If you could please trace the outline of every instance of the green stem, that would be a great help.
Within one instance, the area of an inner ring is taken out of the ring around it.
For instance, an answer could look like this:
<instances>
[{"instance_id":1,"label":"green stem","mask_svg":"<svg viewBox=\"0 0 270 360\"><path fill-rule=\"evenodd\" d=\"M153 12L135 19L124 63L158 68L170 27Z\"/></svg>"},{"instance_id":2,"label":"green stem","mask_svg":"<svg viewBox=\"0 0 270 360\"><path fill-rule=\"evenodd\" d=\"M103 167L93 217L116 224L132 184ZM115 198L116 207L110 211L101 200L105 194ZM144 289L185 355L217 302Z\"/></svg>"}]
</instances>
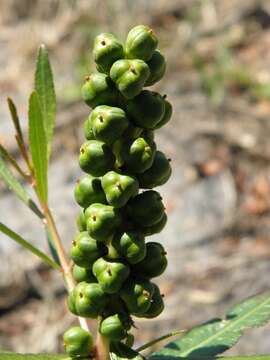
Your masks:
<instances>
[{"instance_id":1,"label":"green stem","mask_svg":"<svg viewBox=\"0 0 270 360\"><path fill-rule=\"evenodd\" d=\"M72 275L70 265L63 246L58 232L55 223L54 219L50 210L47 205L43 205L44 216L45 218L46 224L50 232L53 242L54 245L56 249L62 269L63 273L67 286L68 290L71 291L75 286L75 282Z\"/></svg>"},{"instance_id":2,"label":"green stem","mask_svg":"<svg viewBox=\"0 0 270 360\"><path fill-rule=\"evenodd\" d=\"M72 270L67 257L63 246L57 229L55 223L53 216L48 206L43 204L43 208L46 225L50 232L59 260L61 265L64 278L69 292L75 287L75 282L72 274ZM88 324L86 318L78 317L79 322L82 328L89 332Z\"/></svg>"},{"instance_id":3,"label":"green stem","mask_svg":"<svg viewBox=\"0 0 270 360\"><path fill-rule=\"evenodd\" d=\"M95 359L98 360L110 360L110 354L109 343L108 339L101 335L99 331L98 330L96 342L96 346Z\"/></svg>"}]
</instances>

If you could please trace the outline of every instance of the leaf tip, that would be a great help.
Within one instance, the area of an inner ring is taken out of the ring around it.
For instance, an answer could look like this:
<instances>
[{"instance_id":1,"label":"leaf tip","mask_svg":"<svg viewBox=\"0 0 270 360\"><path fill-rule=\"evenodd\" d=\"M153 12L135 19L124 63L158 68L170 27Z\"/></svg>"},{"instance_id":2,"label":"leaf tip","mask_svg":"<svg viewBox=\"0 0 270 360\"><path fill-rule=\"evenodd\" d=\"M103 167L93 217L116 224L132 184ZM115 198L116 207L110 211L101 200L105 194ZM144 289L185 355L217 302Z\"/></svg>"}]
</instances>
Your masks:
<instances>
[{"instance_id":1,"label":"leaf tip","mask_svg":"<svg viewBox=\"0 0 270 360\"><path fill-rule=\"evenodd\" d=\"M47 52L47 48L45 44L43 43L41 44L40 44L39 48L39 52Z\"/></svg>"}]
</instances>

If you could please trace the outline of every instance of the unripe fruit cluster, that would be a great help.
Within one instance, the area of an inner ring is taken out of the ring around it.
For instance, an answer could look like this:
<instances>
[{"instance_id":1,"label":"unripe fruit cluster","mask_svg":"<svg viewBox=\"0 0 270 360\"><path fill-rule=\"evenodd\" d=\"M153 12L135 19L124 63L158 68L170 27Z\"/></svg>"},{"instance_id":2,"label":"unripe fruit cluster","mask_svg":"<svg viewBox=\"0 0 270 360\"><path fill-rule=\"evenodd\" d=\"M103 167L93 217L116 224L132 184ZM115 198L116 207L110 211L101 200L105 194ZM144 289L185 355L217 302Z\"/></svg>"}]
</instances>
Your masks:
<instances>
[{"instance_id":1,"label":"unripe fruit cluster","mask_svg":"<svg viewBox=\"0 0 270 360\"><path fill-rule=\"evenodd\" d=\"M79 232L73 242L70 254L74 263L73 274L78 286L68 296L68 304L71 312L81 317L100 318L99 332L114 346L122 341L131 345L129 332L133 323L132 316L150 318L158 316L165 307L158 286L151 280L163 273L167 265L166 253L162 245L156 242L146 242L146 237L159 232L164 228L167 218L161 196L152 188L162 185L169 179L171 172L170 162L161 151L157 151L153 131L165 125L171 119L172 107L165 97L157 93L143 88L154 84L163 77L166 67L165 59L157 47L158 41L152 30L146 26L140 25L132 29L127 36L125 48L113 34L104 33L96 36L93 53L98 72L87 77L82 89L83 100L93 109L83 125L86 141L80 148L79 165L86 175L77 182L75 189L75 199L82 209L77 221ZM78 340L71 328L65 336L66 348L71 356L85 356L85 348L91 343L83 329L79 330Z\"/></svg>"}]
</instances>

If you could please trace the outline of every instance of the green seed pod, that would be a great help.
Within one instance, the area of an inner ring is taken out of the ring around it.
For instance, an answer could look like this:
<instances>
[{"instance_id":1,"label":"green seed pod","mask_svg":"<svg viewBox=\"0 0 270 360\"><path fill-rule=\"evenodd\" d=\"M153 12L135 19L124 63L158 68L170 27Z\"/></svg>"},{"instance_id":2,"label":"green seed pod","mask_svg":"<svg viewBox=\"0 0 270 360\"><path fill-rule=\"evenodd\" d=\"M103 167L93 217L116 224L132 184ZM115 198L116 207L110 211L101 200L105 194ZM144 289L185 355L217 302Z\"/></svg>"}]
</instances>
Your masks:
<instances>
[{"instance_id":1,"label":"green seed pod","mask_svg":"<svg viewBox=\"0 0 270 360\"><path fill-rule=\"evenodd\" d=\"M142 174L138 174L138 178L139 182L141 188L149 188L149 189L153 188L157 186L161 186L167 182L171 175L172 170L170 164L170 162L166 157L161 151L156 151L154 159L152 166L143 173Z\"/></svg>"},{"instance_id":2,"label":"green seed pod","mask_svg":"<svg viewBox=\"0 0 270 360\"><path fill-rule=\"evenodd\" d=\"M162 219L164 212L164 206L162 202L162 199L159 193L153 190L149 190L151 191L146 191L138 195L134 198L129 201L127 209L130 219L139 225L147 227L147 226L151 226L157 223Z\"/></svg>"},{"instance_id":3,"label":"green seed pod","mask_svg":"<svg viewBox=\"0 0 270 360\"><path fill-rule=\"evenodd\" d=\"M172 114L172 106L168 101L164 99L164 97L163 96L165 106L165 110L164 114L162 118L154 128L155 130L160 128L166 124L168 123L171 118Z\"/></svg>"},{"instance_id":4,"label":"green seed pod","mask_svg":"<svg viewBox=\"0 0 270 360\"><path fill-rule=\"evenodd\" d=\"M154 318L160 315L164 309L164 304L163 297L160 293L159 287L155 284L153 284L154 288L154 292L152 297L151 304L150 308L148 309L146 313L144 313L143 317L148 318Z\"/></svg>"},{"instance_id":5,"label":"green seed pod","mask_svg":"<svg viewBox=\"0 0 270 360\"><path fill-rule=\"evenodd\" d=\"M121 262L110 261L100 258L94 263L92 270L100 285L105 293L113 294L118 292L129 275L130 271L129 267Z\"/></svg>"},{"instance_id":6,"label":"green seed pod","mask_svg":"<svg viewBox=\"0 0 270 360\"><path fill-rule=\"evenodd\" d=\"M124 51L123 47L121 43L113 34L109 33L101 33L95 38L93 51L94 59L97 65L99 71L103 72L108 74L113 63L119 59L124 58Z\"/></svg>"},{"instance_id":7,"label":"green seed pod","mask_svg":"<svg viewBox=\"0 0 270 360\"><path fill-rule=\"evenodd\" d=\"M131 264L135 264L143 260L146 255L146 248L144 236L140 232L134 231L130 231L115 235L112 241L112 244L117 251Z\"/></svg>"},{"instance_id":8,"label":"green seed pod","mask_svg":"<svg viewBox=\"0 0 270 360\"><path fill-rule=\"evenodd\" d=\"M91 204L95 203L99 203L106 204L106 197L101 185L101 180L90 175L87 175L81 179L77 181L74 192L74 197L77 202L81 207L86 208L90 206Z\"/></svg>"},{"instance_id":9,"label":"green seed pod","mask_svg":"<svg viewBox=\"0 0 270 360\"><path fill-rule=\"evenodd\" d=\"M104 309L108 302L108 298L102 289L100 285L96 283L91 283L81 282L74 288L75 298L75 307L78 315L84 317L96 318L99 315L104 311Z\"/></svg>"},{"instance_id":10,"label":"green seed pod","mask_svg":"<svg viewBox=\"0 0 270 360\"><path fill-rule=\"evenodd\" d=\"M76 221L77 227L80 232L85 231L87 230L86 225L85 217L84 212L82 209L76 219Z\"/></svg>"},{"instance_id":11,"label":"green seed pod","mask_svg":"<svg viewBox=\"0 0 270 360\"><path fill-rule=\"evenodd\" d=\"M123 59L115 62L111 68L110 75L111 79L115 82L116 86L120 92L124 97L128 99L132 99L142 91L144 85L150 74L149 68L147 64L142 60L129 60Z\"/></svg>"},{"instance_id":12,"label":"green seed pod","mask_svg":"<svg viewBox=\"0 0 270 360\"><path fill-rule=\"evenodd\" d=\"M81 146L80 151L79 160L79 164L82 170L90 174L90 175L98 177L103 175L113 167L115 161L115 157L112 152L110 148L104 143L96 140L91 140L86 142Z\"/></svg>"},{"instance_id":13,"label":"green seed pod","mask_svg":"<svg viewBox=\"0 0 270 360\"><path fill-rule=\"evenodd\" d=\"M156 146L154 142L147 138L142 136L134 140L123 142L119 153L121 161L127 169L129 171L133 173L142 173L152 166L156 150Z\"/></svg>"},{"instance_id":14,"label":"green seed pod","mask_svg":"<svg viewBox=\"0 0 270 360\"><path fill-rule=\"evenodd\" d=\"M128 114L132 119L132 120L136 126L141 127L147 129L154 129L157 124L163 119L165 112L165 104L164 100L160 94L148 90L144 90L134 98L128 101L126 110Z\"/></svg>"},{"instance_id":15,"label":"green seed pod","mask_svg":"<svg viewBox=\"0 0 270 360\"><path fill-rule=\"evenodd\" d=\"M70 255L75 264L83 267L90 268L95 261L100 257L106 254L106 247L102 243L98 243L96 240L89 236L88 232L85 231L78 234L73 241L71 250Z\"/></svg>"},{"instance_id":16,"label":"green seed pod","mask_svg":"<svg viewBox=\"0 0 270 360\"><path fill-rule=\"evenodd\" d=\"M102 335L106 337L112 341L118 341L126 337L127 333L127 332L121 317L119 314L115 314L106 318L101 322L99 330Z\"/></svg>"},{"instance_id":17,"label":"green seed pod","mask_svg":"<svg viewBox=\"0 0 270 360\"><path fill-rule=\"evenodd\" d=\"M128 127L129 122L124 111L117 107L113 107L102 105L97 107L92 111L91 116L92 129L96 139L102 141L107 144L110 145L116 141L123 133Z\"/></svg>"},{"instance_id":18,"label":"green seed pod","mask_svg":"<svg viewBox=\"0 0 270 360\"><path fill-rule=\"evenodd\" d=\"M141 315L149 309L151 305L151 301L154 289L153 285L147 280L137 280L129 279L124 285L120 291L120 295L122 299L125 303L130 313L134 315Z\"/></svg>"},{"instance_id":19,"label":"green seed pod","mask_svg":"<svg viewBox=\"0 0 270 360\"><path fill-rule=\"evenodd\" d=\"M63 335L64 345L65 350L69 356L74 357L90 357L90 356L93 351L94 346L93 343L93 338L91 334L87 331L77 326L78 327L73 327L67 330Z\"/></svg>"},{"instance_id":20,"label":"green seed pod","mask_svg":"<svg viewBox=\"0 0 270 360\"><path fill-rule=\"evenodd\" d=\"M166 213L164 213L160 221L157 223L151 226L147 227L142 227L141 230L145 237L146 236L150 236L161 232L166 225L167 221L167 217Z\"/></svg>"},{"instance_id":21,"label":"green seed pod","mask_svg":"<svg viewBox=\"0 0 270 360\"><path fill-rule=\"evenodd\" d=\"M95 138L92 127L91 114L90 114L88 118L85 121L83 126L84 128L84 135L87 140L95 140Z\"/></svg>"},{"instance_id":22,"label":"green seed pod","mask_svg":"<svg viewBox=\"0 0 270 360\"><path fill-rule=\"evenodd\" d=\"M77 283L83 282L92 283L96 283L97 281L93 274L91 269L87 268L81 267L75 264L72 271L73 275L74 278Z\"/></svg>"},{"instance_id":23,"label":"green seed pod","mask_svg":"<svg viewBox=\"0 0 270 360\"><path fill-rule=\"evenodd\" d=\"M130 30L127 37L125 48L125 53L127 58L132 59L141 59L147 61L151 58L158 44L158 40L154 33L152 29L147 26L142 25L138 25Z\"/></svg>"},{"instance_id":24,"label":"green seed pod","mask_svg":"<svg viewBox=\"0 0 270 360\"><path fill-rule=\"evenodd\" d=\"M167 262L166 253L162 245L156 242L148 242L146 245L146 255L144 259L140 262L135 265L134 264L134 269L135 273L147 278L151 278L156 277L162 274L165 270L167 266Z\"/></svg>"},{"instance_id":25,"label":"green seed pod","mask_svg":"<svg viewBox=\"0 0 270 360\"><path fill-rule=\"evenodd\" d=\"M105 104L115 106L118 102L118 92L110 78L106 74L96 73L87 77L85 82L82 88L82 97L86 104L93 108L97 107L96 106Z\"/></svg>"},{"instance_id":26,"label":"green seed pod","mask_svg":"<svg viewBox=\"0 0 270 360\"><path fill-rule=\"evenodd\" d=\"M90 205L86 210L85 215L87 225L87 229L90 235L91 236L98 241L107 242L113 234L116 229L121 223L121 217L118 211L113 207L108 205L104 205L98 203Z\"/></svg>"},{"instance_id":27,"label":"green seed pod","mask_svg":"<svg viewBox=\"0 0 270 360\"><path fill-rule=\"evenodd\" d=\"M70 291L67 298L67 304L70 311L71 312L76 315L78 315L76 308L75 301L75 291L74 289Z\"/></svg>"},{"instance_id":28,"label":"green seed pod","mask_svg":"<svg viewBox=\"0 0 270 360\"><path fill-rule=\"evenodd\" d=\"M102 178L102 187L105 193L107 201L109 204L117 208L122 207L127 203L130 198L134 196L138 193L139 187L138 182L136 178L131 176L118 173L114 171L107 172Z\"/></svg>"},{"instance_id":29,"label":"green seed pod","mask_svg":"<svg viewBox=\"0 0 270 360\"><path fill-rule=\"evenodd\" d=\"M147 80L145 84L145 86L150 86L161 80L165 73L166 69L166 62L164 56L159 52L161 51L155 50L151 58L147 63L149 67L150 71L150 75Z\"/></svg>"}]
</instances>

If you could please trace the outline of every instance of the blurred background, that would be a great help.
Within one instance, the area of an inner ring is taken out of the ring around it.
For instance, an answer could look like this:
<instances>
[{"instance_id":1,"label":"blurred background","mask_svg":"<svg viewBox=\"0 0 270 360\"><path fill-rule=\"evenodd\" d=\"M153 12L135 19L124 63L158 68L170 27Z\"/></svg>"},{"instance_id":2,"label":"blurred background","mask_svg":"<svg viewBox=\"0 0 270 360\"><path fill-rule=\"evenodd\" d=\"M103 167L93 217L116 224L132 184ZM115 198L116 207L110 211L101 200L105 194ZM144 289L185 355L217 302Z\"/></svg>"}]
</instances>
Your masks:
<instances>
[{"instance_id":1,"label":"blurred background","mask_svg":"<svg viewBox=\"0 0 270 360\"><path fill-rule=\"evenodd\" d=\"M56 132L50 172L50 201L65 246L69 248L75 229L75 217L79 209L73 198L74 183L81 174L77 163L78 149L83 140L82 124L90 109L80 100L80 89L84 76L95 69L90 55L93 39L99 32L112 31L124 40L127 31L134 25L147 24L155 30L160 40L160 47L168 61L167 76L154 88L167 96L174 106L173 120L156 135L158 147L172 158L173 176L161 190L169 216L168 225L161 235L151 238L162 242L167 249L169 258L168 270L158 281L165 296L166 310L157 320L137 321L137 346L172 329L185 329L215 317L222 317L232 305L251 295L269 289L270 259L270 142L270 1L248 0L43 0L0 0L0 140L18 157L6 103L6 96L12 97L16 103L25 130L27 123L27 101L32 88L36 52L40 43L46 43L54 72L58 105ZM61 334L75 320L65 306L65 293L61 278L7 238L0 234L0 348L22 352L61 352ZM43 249L47 250L43 229L38 220L0 182L0 220ZM270 325L260 329L249 331L228 354L243 354L270 352Z\"/></svg>"}]
</instances>

